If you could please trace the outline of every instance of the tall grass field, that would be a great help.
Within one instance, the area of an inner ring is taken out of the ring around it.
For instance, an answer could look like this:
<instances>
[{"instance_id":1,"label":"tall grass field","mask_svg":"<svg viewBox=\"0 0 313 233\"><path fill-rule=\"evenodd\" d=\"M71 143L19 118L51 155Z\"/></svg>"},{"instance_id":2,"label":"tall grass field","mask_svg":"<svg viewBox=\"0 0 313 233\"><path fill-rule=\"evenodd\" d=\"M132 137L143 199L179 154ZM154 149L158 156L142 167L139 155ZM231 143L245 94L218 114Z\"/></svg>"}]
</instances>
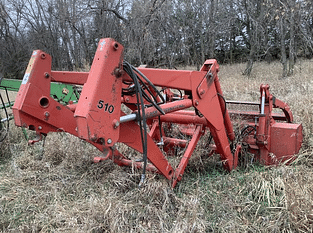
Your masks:
<instances>
[{"instance_id":1,"label":"tall grass field","mask_svg":"<svg viewBox=\"0 0 313 233\"><path fill-rule=\"evenodd\" d=\"M231 172L226 172L222 167L218 155L207 157L206 136L199 143L187 167L182 179L173 190L167 180L160 175L148 173L147 182L142 188L138 188L141 172L129 167L120 167L109 161L93 164L91 159L101 153L88 144L66 133L49 133L44 143L40 142L29 147L21 130L11 122L9 135L0 145L0 231L7 232L164 232L313 232L313 60L298 60L294 75L280 80L282 67L279 63L256 63L249 77L241 75L246 64L221 65L219 77L226 100L259 101L260 96L259 89L261 84L269 84L271 93L277 98L289 104L294 115L294 123L302 123L304 136L303 146L295 161L289 166L282 164L273 168L252 163L248 163ZM134 153L126 149L124 153ZM33 132L28 132L33 137Z\"/></svg>"}]
</instances>

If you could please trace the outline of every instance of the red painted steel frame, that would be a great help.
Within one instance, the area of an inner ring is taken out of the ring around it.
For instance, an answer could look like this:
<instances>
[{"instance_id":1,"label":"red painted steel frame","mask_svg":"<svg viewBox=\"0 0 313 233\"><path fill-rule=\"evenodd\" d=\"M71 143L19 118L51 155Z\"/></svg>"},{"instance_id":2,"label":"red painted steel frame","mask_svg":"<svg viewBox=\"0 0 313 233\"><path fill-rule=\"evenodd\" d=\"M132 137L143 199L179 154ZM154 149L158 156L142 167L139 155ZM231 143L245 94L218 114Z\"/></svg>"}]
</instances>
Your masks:
<instances>
[{"instance_id":1,"label":"red painted steel frame","mask_svg":"<svg viewBox=\"0 0 313 233\"><path fill-rule=\"evenodd\" d=\"M257 159L263 164L267 165L278 164L279 162L292 159L293 155L298 153L300 149L302 142L303 137L302 134L302 124L291 124L288 122L292 122L293 118L292 114L288 105L285 103L275 98L269 91L269 85L260 85L260 92L261 96L260 101L260 112L258 125L256 133L255 142L258 148ZM287 123L283 122L276 122L273 117L272 112L273 108L281 108L285 115Z\"/></svg>"},{"instance_id":2,"label":"red painted steel frame","mask_svg":"<svg viewBox=\"0 0 313 233\"><path fill-rule=\"evenodd\" d=\"M143 151L140 133L141 129L136 121L120 122L121 117L125 115L121 110L121 103L125 104L134 110L135 97L121 97L123 81L133 81L123 70L123 46L112 39L101 39L98 46L90 72L73 72L51 71L51 56L39 50L34 51L30 60L13 108L14 117L16 125L29 128L36 131L39 135L51 132L65 131L87 141L96 147L107 156L94 158L96 162L111 159L120 166L134 166L142 169L142 163L132 161L121 154L113 145L117 142L121 142L142 153ZM200 71L185 71L138 68L155 86L183 90L187 93L182 100L175 101L168 88L165 92L171 101L158 106L166 113L160 117L161 122L158 121L159 111L153 107L144 108L150 125L150 132L147 137L148 158L149 162L147 169L152 171L159 172L172 182L173 187L180 181L189 160L202 134L208 128L213 137L215 144L215 151L220 154L225 168L229 170L236 168L240 149L240 144L236 149L234 154L232 154L229 141L233 141L235 136L229 114L222 96L222 92L217 74L220 69L215 59L205 61ZM259 114L259 121L257 128L256 139L249 135L246 141L251 142L252 148L257 148L261 160L268 164L268 156L271 151L266 143L270 134L275 138L274 132L285 133L284 126L291 135L295 130L302 135L298 126L276 125L271 115L272 102L268 103L268 88L262 88L262 94L266 99L265 114ZM63 106L50 96L50 82L59 82L84 85L78 103L74 105ZM188 132L193 135L191 140L185 140L166 137L162 126L169 123L189 125ZM171 148L178 146L187 148L178 166L175 170L166 158L157 142L163 139L164 145L163 149L170 154ZM276 101L277 105L285 110L284 112L292 117L289 107L280 101ZM296 153L299 145L291 152ZM192 107L196 110L183 110Z\"/></svg>"}]
</instances>

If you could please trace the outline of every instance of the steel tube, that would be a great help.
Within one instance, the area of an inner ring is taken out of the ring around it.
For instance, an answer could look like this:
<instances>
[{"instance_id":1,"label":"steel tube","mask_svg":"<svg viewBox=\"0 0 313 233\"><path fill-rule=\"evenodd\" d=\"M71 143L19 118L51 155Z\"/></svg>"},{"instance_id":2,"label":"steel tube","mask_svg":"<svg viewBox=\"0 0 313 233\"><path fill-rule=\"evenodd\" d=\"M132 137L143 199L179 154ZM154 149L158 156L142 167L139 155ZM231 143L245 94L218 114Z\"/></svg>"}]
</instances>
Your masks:
<instances>
[{"instance_id":1,"label":"steel tube","mask_svg":"<svg viewBox=\"0 0 313 233\"><path fill-rule=\"evenodd\" d=\"M180 124L201 124L205 126L209 125L208 124L208 122L205 117L200 118L199 116L193 115L195 116L181 114L171 113L172 114L167 114L163 116L161 116L161 121L164 122L170 122Z\"/></svg>"},{"instance_id":2,"label":"steel tube","mask_svg":"<svg viewBox=\"0 0 313 233\"><path fill-rule=\"evenodd\" d=\"M184 100L167 103L158 106L167 114L168 113L169 113L184 109L188 108L192 106L192 100L188 99L184 99ZM145 109L145 113L146 119L148 119L156 117L162 115L155 107L150 107ZM135 113L127 115L120 117L120 123L136 120L137 118L137 111L135 111Z\"/></svg>"},{"instance_id":3,"label":"steel tube","mask_svg":"<svg viewBox=\"0 0 313 233\"><path fill-rule=\"evenodd\" d=\"M227 104L231 104L246 105L252 105L259 106L260 104L259 102L255 102L243 101L239 101L227 100L226 102Z\"/></svg>"},{"instance_id":4,"label":"steel tube","mask_svg":"<svg viewBox=\"0 0 313 233\"><path fill-rule=\"evenodd\" d=\"M120 117L120 123L122 123L130 121L136 120L137 116L137 114L135 113L127 115L125 115Z\"/></svg>"},{"instance_id":5,"label":"steel tube","mask_svg":"<svg viewBox=\"0 0 313 233\"><path fill-rule=\"evenodd\" d=\"M261 106L261 115L264 115L265 99L265 94L263 89L262 93Z\"/></svg>"},{"instance_id":6,"label":"steel tube","mask_svg":"<svg viewBox=\"0 0 313 233\"><path fill-rule=\"evenodd\" d=\"M3 118L1 119L1 123L12 120L13 118L14 117L10 117L8 118Z\"/></svg>"}]
</instances>

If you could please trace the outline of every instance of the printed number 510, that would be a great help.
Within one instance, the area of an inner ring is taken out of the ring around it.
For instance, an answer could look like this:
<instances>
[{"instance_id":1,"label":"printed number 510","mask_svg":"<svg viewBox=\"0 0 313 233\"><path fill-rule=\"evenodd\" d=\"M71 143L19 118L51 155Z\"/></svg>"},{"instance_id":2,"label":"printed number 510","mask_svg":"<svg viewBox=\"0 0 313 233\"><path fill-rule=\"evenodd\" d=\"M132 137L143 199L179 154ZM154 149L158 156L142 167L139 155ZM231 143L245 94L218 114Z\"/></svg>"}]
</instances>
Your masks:
<instances>
[{"instance_id":1,"label":"printed number 510","mask_svg":"<svg viewBox=\"0 0 313 233\"><path fill-rule=\"evenodd\" d=\"M104 102L103 100L99 100L97 107L100 109L104 108L105 113L106 111L110 113L110 114L114 112L114 106L108 103L104 103Z\"/></svg>"}]
</instances>

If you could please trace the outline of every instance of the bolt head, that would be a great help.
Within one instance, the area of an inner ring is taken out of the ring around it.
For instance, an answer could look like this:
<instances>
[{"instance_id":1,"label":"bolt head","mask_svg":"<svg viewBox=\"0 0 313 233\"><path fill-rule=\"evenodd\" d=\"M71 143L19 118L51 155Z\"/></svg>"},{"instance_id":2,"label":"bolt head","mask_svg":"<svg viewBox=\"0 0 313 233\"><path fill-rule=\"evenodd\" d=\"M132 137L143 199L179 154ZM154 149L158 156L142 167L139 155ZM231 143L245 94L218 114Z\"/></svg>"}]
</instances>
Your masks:
<instances>
[{"instance_id":1,"label":"bolt head","mask_svg":"<svg viewBox=\"0 0 313 233\"><path fill-rule=\"evenodd\" d=\"M117 67L114 71L114 75L118 78L122 76L124 72L122 69L118 68Z\"/></svg>"},{"instance_id":2,"label":"bolt head","mask_svg":"<svg viewBox=\"0 0 313 233\"><path fill-rule=\"evenodd\" d=\"M120 123L118 120L114 119L113 122L113 126L115 129L119 127Z\"/></svg>"}]
</instances>

